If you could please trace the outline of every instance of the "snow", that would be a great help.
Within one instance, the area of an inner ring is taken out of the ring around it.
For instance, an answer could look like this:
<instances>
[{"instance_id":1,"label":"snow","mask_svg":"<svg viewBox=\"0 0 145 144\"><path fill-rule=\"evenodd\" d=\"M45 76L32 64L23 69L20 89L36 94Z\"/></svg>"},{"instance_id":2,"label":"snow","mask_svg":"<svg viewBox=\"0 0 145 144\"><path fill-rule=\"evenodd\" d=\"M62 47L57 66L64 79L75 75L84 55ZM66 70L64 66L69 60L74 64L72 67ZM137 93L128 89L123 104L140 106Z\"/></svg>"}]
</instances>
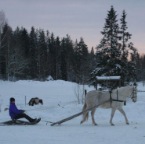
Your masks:
<instances>
[{"instance_id":1,"label":"snow","mask_svg":"<svg viewBox=\"0 0 145 144\"><path fill-rule=\"evenodd\" d=\"M124 118L117 110L113 120L115 126L111 126L109 123L110 115L110 109L104 109L98 108L95 114L95 118L98 125L93 127L90 116L88 121L81 125L80 123L82 116L77 117L58 126L50 126L50 123L47 124L46 121L50 121L55 122L61 120L82 111L83 104L78 104L75 89L77 89L78 85L74 83L58 80L56 81L39 82L37 81L18 81L16 82L0 81L0 101L1 107L0 118L0 122L10 120L8 113L8 111L4 111L4 109L9 107L9 98L14 96L16 100L16 104L19 109L25 109L27 114L33 117L41 117L42 121L38 125L26 126L0 126L0 143L3 144L33 144L70 144L96 144L94 143L103 144L145 144L145 92L138 92L138 100L135 104L128 98L127 105L123 107L131 124L126 126ZM38 97L43 99L44 105L40 105L32 106L25 105L25 98L26 96L27 104L32 97ZM138 83L138 91L144 91L145 87L140 83ZM84 86L86 90L89 91L93 89L93 87ZM81 91L84 87L80 86Z\"/></svg>"},{"instance_id":2,"label":"snow","mask_svg":"<svg viewBox=\"0 0 145 144\"><path fill-rule=\"evenodd\" d=\"M96 79L99 80L120 80L120 76L96 76Z\"/></svg>"}]
</instances>

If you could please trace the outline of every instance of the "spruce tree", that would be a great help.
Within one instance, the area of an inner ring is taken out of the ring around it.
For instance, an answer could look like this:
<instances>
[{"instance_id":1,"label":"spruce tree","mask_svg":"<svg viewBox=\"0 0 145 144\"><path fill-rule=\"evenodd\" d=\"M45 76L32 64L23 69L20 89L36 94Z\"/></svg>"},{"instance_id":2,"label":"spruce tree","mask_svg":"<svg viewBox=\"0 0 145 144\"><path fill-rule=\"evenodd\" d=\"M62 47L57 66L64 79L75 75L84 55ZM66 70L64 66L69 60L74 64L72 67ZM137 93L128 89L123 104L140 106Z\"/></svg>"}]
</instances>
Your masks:
<instances>
[{"instance_id":1,"label":"spruce tree","mask_svg":"<svg viewBox=\"0 0 145 144\"><path fill-rule=\"evenodd\" d=\"M74 79L73 63L73 58L74 54L73 43L69 35L65 35L67 36L63 38L61 42L61 73L62 79L67 80L73 81Z\"/></svg>"},{"instance_id":2,"label":"spruce tree","mask_svg":"<svg viewBox=\"0 0 145 144\"><path fill-rule=\"evenodd\" d=\"M6 20L5 13L2 11L0 11L0 78L5 79L6 77L6 65L5 61L6 63L5 59L5 55L4 57L5 53L5 47L4 49L5 46L3 40L4 42L4 39L7 35L6 30L4 33L4 28L7 23L6 24Z\"/></svg>"},{"instance_id":3,"label":"spruce tree","mask_svg":"<svg viewBox=\"0 0 145 144\"><path fill-rule=\"evenodd\" d=\"M49 58L48 60L50 65L50 74L55 80L56 78L56 50L55 45L56 39L53 33L51 33L48 44Z\"/></svg>"},{"instance_id":4,"label":"spruce tree","mask_svg":"<svg viewBox=\"0 0 145 144\"><path fill-rule=\"evenodd\" d=\"M114 9L112 5L110 11L108 11L107 17L106 19L104 28L102 32L103 37L100 43L97 48L96 56L96 60L97 62L96 67L91 74L91 78L94 82L96 78L96 76L114 76L118 75L121 76L121 85L124 85L126 81L128 82L136 78L136 66L137 54L137 50L134 48L133 43L129 42L129 39L131 39L131 34L128 32L127 31L126 12L124 10L120 21L121 19L121 27L119 27L117 17L116 11Z\"/></svg>"},{"instance_id":5,"label":"spruce tree","mask_svg":"<svg viewBox=\"0 0 145 144\"><path fill-rule=\"evenodd\" d=\"M10 67L11 63L10 59L11 57L12 41L12 31L11 27L7 24L5 24L3 28L3 32L1 36L2 39L1 43L2 45L0 51L0 60L1 74L3 79L9 80L10 78Z\"/></svg>"},{"instance_id":6,"label":"spruce tree","mask_svg":"<svg viewBox=\"0 0 145 144\"><path fill-rule=\"evenodd\" d=\"M74 65L72 66L74 66L74 70L76 75L76 82L80 83L84 82L84 79L87 79L89 68L89 62L88 64L89 60L88 62L89 59L88 48L83 39L84 38L80 38L80 41L78 42L76 41L74 49L74 57L73 61Z\"/></svg>"},{"instance_id":7,"label":"spruce tree","mask_svg":"<svg viewBox=\"0 0 145 144\"><path fill-rule=\"evenodd\" d=\"M40 29L39 32L38 42L37 53L37 61L38 75L39 80L45 80L47 76L47 45L45 39L45 35L44 31Z\"/></svg>"},{"instance_id":8,"label":"spruce tree","mask_svg":"<svg viewBox=\"0 0 145 144\"><path fill-rule=\"evenodd\" d=\"M125 10L123 10L121 19L120 20L120 25L121 23L119 34L119 39L121 43L120 42L121 52L121 65L120 63L122 71L121 72L121 81L123 86L125 81L126 81L126 82L134 79L135 81L136 77L136 69L137 55L137 51L135 47L134 49L133 43L128 40L130 40L132 35L127 31L128 27L127 26L126 18L127 14L126 14ZM133 60L130 60L131 59Z\"/></svg>"},{"instance_id":9,"label":"spruce tree","mask_svg":"<svg viewBox=\"0 0 145 144\"><path fill-rule=\"evenodd\" d=\"M104 36L103 37L100 43L97 47L96 58L97 63L96 66L97 67L91 74L93 79L95 79L95 76L103 76L101 75L108 76L112 76L119 75L120 69L119 62L120 64L120 54L121 54L118 41L118 35L119 27L117 21L117 16L116 12L113 7L112 5L110 11L108 11L107 18L106 18L104 27L102 32L100 33Z\"/></svg>"},{"instance_id":10,"label":"spruce tree","mask_svg":"<svg viewBox=\"0 0 145 144\"><path fill-rule=\"evenodd\" d=\"M28 68L29 68L28 72L30 77L30 79L36 79L38 74L37 63L37 50L38 40L36 31L34 27L31 27L31 30L29 36L29 52L28 57L29 63Z\"/></svg>"},{"instance_id":11,"label":"spruce tree","mask_svg":"<svg viewBox=\"0 0 145 144\"><path fill-rule=\"evenodd\" d=\"M63 80L67 80L67 61L66 57L67 55L67 51L66 53L67 48L66 45L67 47L66 40L67 39L63 38L61 44L61 70L60 68L61 72L61 79Z\"/></svg>"}]
</instances>

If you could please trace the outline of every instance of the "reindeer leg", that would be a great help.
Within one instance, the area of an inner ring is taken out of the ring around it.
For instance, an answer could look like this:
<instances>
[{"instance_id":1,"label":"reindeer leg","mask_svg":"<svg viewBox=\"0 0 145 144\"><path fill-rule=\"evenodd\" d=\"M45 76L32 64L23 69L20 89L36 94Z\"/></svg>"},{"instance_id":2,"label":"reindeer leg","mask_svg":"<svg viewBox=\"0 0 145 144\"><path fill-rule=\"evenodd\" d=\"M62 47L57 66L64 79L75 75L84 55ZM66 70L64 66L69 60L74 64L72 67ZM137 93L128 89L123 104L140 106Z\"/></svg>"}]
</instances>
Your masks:
<instances>
[{"instance_id":1,"label":"reindeer leg","mask_svg":"<svg viewBox=\"0 0 145 144\"><path fill-rule=\"evenodd\" d=\"M122 113L125 118L126 124L129 124L129 122L126 115L124 110L121 108L117 109Z\"/></svg>"},{"instance_id":2,"label":"reindeer leg","mask_svg":"<svg viewBox=\"0 0 145 144\"><path fill-rule=\"evenodd\" d=\"M84 112L83 114L83 118L81 122L79 123L81 124L87 120L88 116L88 112Z\"/></svg>"},{"instance_id":3,"label":"reindeer leg","mask_svg":"<svg viewBox=\"0 0 145 144\"><path fill-rule=\"evenodd\" d=\"M114 123L113 125L112 120L114 116L116 109L117 108L112 108L110 120L110 123L113 127L114 125Z\"/></svg>"},{"instance_id":4,"label":"reindeer leg","mask_svg":"<svg viewBox=\"0 0 145 144\"><path fill-rule=\"evenodd\" d=\"M83 113L83 118L81 122L79 123L81 124L87 120L89 115L88 116L89 112L85 110L88 108L86 102L83 107L83 110L81 111L85 111Z\"/></svg>"},{"instance_id":5,"label":"reindeer leg","mask_svg":"<svg viewBox=\"0 0 145 144\"><path fill-rule=\"evenodd\" d=\"M94 116L96 109L97 108L93 109L91 112L92 120L93 125L97 125L97 123L95 121Z\"/></svg>"}]
</instances>

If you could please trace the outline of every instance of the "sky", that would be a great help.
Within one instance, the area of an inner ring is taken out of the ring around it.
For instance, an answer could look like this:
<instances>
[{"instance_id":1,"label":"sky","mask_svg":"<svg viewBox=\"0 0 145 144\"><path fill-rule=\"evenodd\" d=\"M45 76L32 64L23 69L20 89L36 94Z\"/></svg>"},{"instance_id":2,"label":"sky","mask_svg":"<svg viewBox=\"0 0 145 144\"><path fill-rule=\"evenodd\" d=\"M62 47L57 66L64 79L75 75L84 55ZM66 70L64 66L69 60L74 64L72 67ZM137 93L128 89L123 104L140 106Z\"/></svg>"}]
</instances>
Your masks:
<instances>
[{"instance_id":1,"label":"sky","mask_svg":"<svg viewBox=\"0 0 145 144\"><path fill-rule=\"evenodd\" d=\"M131 41L137 49L139 53L145 54L145 15L144 17L145 11L145 0L138 0L140 1L134 0L0 0L0 11L3 10L10 26L15 30L16 26L27 28L25 29L30 30L32 26L39 29L39 28L47 30L51 33L53 32L55 36L59 36L60 38L65 37L68 33L73 41L78 40L82 37L90 50L93 46L95 48L99 44L102 37L101 32L103 29L108 12L112 6L113 6L118 16L118 20L120 20L123 10L125 10L127 14L126 20L128 28L128 32L132 34Z\"/></svg>"}]
</instances>

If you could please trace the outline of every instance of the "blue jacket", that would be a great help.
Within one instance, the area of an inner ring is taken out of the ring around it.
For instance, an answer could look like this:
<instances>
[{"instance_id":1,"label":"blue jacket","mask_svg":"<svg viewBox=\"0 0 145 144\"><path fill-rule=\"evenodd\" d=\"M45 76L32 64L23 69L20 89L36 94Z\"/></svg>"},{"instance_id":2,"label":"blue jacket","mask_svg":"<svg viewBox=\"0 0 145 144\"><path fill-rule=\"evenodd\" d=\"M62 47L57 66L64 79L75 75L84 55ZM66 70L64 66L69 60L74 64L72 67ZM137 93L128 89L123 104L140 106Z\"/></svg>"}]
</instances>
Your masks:
<instances>
[{"instance_id":1,"label":"blue jacket","mask_svg":"<svg viewBox=\"0 0 145 144\"><path fill-rule=\"evenodd\" d=\"M15 119L16 115L24 112L23 110L18 110L15 104L16 103L10 103L9 110L9 114L12 119Z\"/></svg>"}]
</instances>

